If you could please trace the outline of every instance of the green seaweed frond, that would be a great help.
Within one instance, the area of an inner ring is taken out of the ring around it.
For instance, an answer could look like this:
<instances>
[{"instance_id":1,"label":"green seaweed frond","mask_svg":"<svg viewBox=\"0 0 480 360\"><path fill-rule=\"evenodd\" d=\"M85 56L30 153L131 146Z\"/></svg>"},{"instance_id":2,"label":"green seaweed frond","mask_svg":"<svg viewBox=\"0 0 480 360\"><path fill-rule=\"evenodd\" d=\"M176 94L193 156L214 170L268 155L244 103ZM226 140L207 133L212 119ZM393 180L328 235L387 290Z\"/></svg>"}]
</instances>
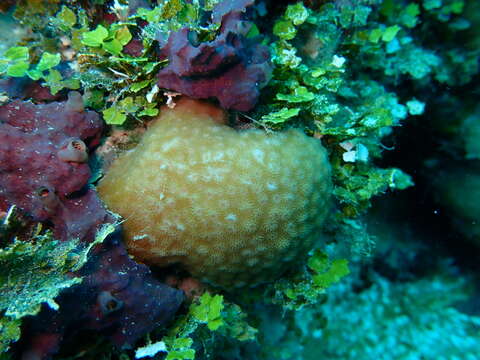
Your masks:
<instances>
[{"instance_id":1,"label":"green seaweed frond","mask_svg":"<svg viewBox=\"0 0 480 360\"><path fill-rule=\"evenodd\" d=\"M175 323L169 330L167 334L161 338L161 342L165 345L163 352L166 352L166 360L174 360L195 359L197 351L207 351L206 347L215 346L214 338L222 338L225 343L233 341L238 341L242 342L255 340L257 330L249 325L244 314L238 305L225 301L222 295L213 295L208 292L206 292L193 302L190 306L187 314L179 317Z\"/></svg>"},{"instance_id":2,"label":"green seaweed frond","mask_svg":"<svg viewBox=\"0 0 480 360\"><path fill-rule=\"evenodd\" d=\"M56 94L60 90L64 88L74 89L78 89L80 85L77 79L63 79L59 71L53 68L58 66L61 60L61 55L58 53L53 54L48 52L44 52L40 55L36 64L32 63L30 57L29 48L24 46L16 46L8 49L0 58L0 75L4 75L12 77L22 77L27 76L33 80L44 80L46 85L50 87L52 94Z\"/></svg>"},{"instance_id":3,"label":"green seaweed frond","mask_svg":"<svg viewBox=\"0 0 480 360\"><path fill-rule=\"evenodd\" d=\"M329 3L321 6L317 12L307 8L300 2L288 6L283 16L278 19L273 28L273 34L277 36L270 44L273 62L275 66L272 79L264 92L263 105L259 107L253 117L259 119L258 124L278 129L294 126L304 128L306 132L320 138L325 146L329 149L335 187L334 193L344 218L353 218L365 212L373 197L388 190L403 189L413 184L410 177L398 169L380 169L373 162L387 147L382 144L382 139L387 136L410 115L419 115L422 102L402 104L397 94L387 90L383 83L367 75L355 76L362 71L362 63L372 59L358 55L358 51L373 51L372 46L384 48L402 34L403 25L377 22L374 5L379 5L382 1L374 2L361 1L336 7ZM417 7L411 6L406 11L411 16L415 16Z\"/></svg>"},{"instance_id":4,"label":"green seaweed frond","mask_svg":"<svg viewBox=\"0 0 480 360\"><path fill-rule=\"evenodd\" d=\"M82 86L87 92L86 103L95 105L95 109L101 111L107 124L116 125L122 125L129 119L139 120L156 116L159 112L158 101L166 99L167 94L161 94L155 83L155 73L169 62L165 60L158 60L156 53L157 41L165 44L171 33L187 26L198 35L198 40L203 41L213 38L220 24L212 23L205 25L201 23L202 14L206 11L200 5L198 1L170 0L161 3L152 9L140 8L133 14L121 20L110 25L100 24L93 29L81 27L75 37L80 38L78 48L78 56L81 73L80 80ZM141 56L134 57L125 53L124 48L133 38L133 34L137 34L137 40L143 48ZM100 101L106 91L110 94L104 101ZM145 19L148 23L145 27L142 23ZM209 3L212 7L215 2Z\"/></svg>"},{"instance_id":5,"label":"green seaweed frond","mask_svg":"<svg viewBox=\"0 0 480 360\"><path fill-rule=\"evenodd\" d=\"M78 240L73 240L62 242L54 240L50 231L40 231L41 227L35 236L29 241L21 241L17 239L0 250L0 352L7 351L10 343L19 339L21 320L24 316L35 315L40 311L42 304L47 304L52 310L58 310L59 306L54 300L62 290L80 283L82 278L74 275L87 261L89 253L92 248L103 241L114 229L114 224L106 224L99 230L94 241L87 245L80 244Z\"/></svg>"},{"instance_id":6,"label":"green seaweed frond","mask_svg":"<svg viewBox=\"0 0 480 360\"><path fill-rule=\"evenodd\" d=\"M331 260L326 253L316 250L310 257L307 262L307 268L304 273L293 279L281 279L272 285L268 292L273 292L272 302L277 304L288 310L299 310L306 305L316 304L322 295L326 294L326 290L333 284L339 282L341 279L349 274L348 261L345 259L337 259Z\"/></svg>"}]
</instances>

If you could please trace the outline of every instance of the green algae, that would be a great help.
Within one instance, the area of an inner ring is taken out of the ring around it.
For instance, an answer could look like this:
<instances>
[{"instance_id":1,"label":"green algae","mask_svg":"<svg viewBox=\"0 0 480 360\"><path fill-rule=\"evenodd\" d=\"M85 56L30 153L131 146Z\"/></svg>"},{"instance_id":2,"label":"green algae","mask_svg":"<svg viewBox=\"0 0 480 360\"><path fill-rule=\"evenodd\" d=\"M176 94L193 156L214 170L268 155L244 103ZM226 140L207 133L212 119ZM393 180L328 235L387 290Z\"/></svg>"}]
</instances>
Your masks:
<instances>
[{"instance_id":1,"label":"green algae","mask_svg":"<svg viewBox=\"0 0 480 360\"><path fill-rule=\"evenodd\" d=\"M22 317L36 315L44 304L54 310L58 310L59 306L54 300L62 290L73 286L82 282L82 278L73 274L87 262L89 253L92 248L103 241L115 229L111 223L102 227L97 234L95 240L87 246L81 244L76 240L61 242L54 240L50 231L42 231L40 226L29 241L18 240L14 236L0 251L0 353L8 350L10 343L18 340L20 336L20 328ZM14 222L12 215L3 219L4 227L1 232L8 232L8 227L13 226Z\"/></svg>"},{"instance_id":2,"label":"green algae","mask_svg":"<svg viewBox=\"0 0 480 360\"><path fill-rule=\"evenodd\" d=\"M361 42L368 45L380 42L380 46L385 46L396 38L401 29L399 25L387 25L368 21L374 13L374 8L361 2L341 7L325 4L316 12L306 8L300 2L289 6L273 28L274 41L270 43L275 66L272 80L265 90L263 101L264 106L260 106L254 116L266 125L276 128L302 125L307 132L312 132L323 139L329 149L336 187L334 192L339 204L339 222L343 217L354 218L367 210L373 197L388 190L404 189L414 184L412 179L398 168L382 169L374 165L374 159L380 157L385 148L381 140L392 133L393 128L401 125L408 115L407 104L401 104L398 95L386 89L382 82L364 75L358 77L353 74L362 74L361 67L365 69L371 65L358 63L354 60L360 51L359 42L365 32L369 32L369 37ZM354 43L358 48L351 48Z\"/></svg>"},{"instance_id":3,"label":"green algae","mask_svg":"<svg viewBox=\"0 0 480 360\"><path fill-rule=\"evenodd\" d=\"M196 353L203 352L206 354L213 351L218 344L229 343L233 346L239 342L247 342L255 340L256 336L257 330L248 324L247 315L242 311L238 305L224 300L222 295L212 295L207 291L191 304L187 314L179 317L175 323L161 339L165 345L166 359L171 360L196 359Z\"/></svg>"},{"instance_id":4,"label":"green algae","mask_svg":"<svg viewBox=\"0 0 480 360\"><path fill-rule=\"evenodd\" d=\"M272 290L274 294L271 299L273 303L281 306L287 310L300 310L305 306L317 303L320 297L326 294L328 288L349 274L348 261L345 259L329 259L328 255L320 250L316 250L309 258L307 262L308 269L300 276L293 279L282 279L274 283Z\"/></svg>"}]
</instances>

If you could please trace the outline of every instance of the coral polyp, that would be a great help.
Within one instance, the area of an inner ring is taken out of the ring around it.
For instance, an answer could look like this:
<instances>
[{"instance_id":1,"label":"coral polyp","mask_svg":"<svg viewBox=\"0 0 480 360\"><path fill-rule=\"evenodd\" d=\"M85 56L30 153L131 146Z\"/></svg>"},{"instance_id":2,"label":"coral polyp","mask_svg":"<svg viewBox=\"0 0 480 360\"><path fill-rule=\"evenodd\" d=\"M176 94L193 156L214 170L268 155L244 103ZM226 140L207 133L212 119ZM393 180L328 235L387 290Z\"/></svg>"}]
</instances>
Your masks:
<instances>
[{"instance_id":1,"label":"coral polyp","mask_svg":"<svg viewBox=\"0 0 480 360\"><path fill-rule=\"evenodd\" d=\"M312 246L327 214L331 190L330 168L325 150L317 139L310 138L295 129L271 135L259 130L238 131L220 123L222 118L218 108L192 100L181 100L174 109L164 109L135 150L127 153L113 164L98 188L101 196L110 208L125 217L126 242L130 252L139 260L156 265L180 263L195 276L209 282L225 286L237 286L257 284L275 277L293 261L304 256Z\"/></svg>"}]
</instances>

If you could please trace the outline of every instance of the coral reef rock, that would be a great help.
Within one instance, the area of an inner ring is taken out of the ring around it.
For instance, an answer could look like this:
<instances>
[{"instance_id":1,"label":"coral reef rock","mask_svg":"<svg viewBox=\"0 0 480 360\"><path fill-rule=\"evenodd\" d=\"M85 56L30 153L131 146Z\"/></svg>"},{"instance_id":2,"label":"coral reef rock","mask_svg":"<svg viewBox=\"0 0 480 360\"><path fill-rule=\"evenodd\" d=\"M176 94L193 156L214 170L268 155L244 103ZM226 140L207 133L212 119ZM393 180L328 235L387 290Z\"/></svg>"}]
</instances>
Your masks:
<instances>
[{"instance_id":1,"label":"coral reef rock","mask_svg":"<svg viewBox=\"0 0 480 360\"><path fill-rule=\"evenodd\" d=\"M331 189L330 168L326 152L318 140L308 137L296 129L270 135L260 130L237 131L221 123L223 113L213 106L189 99L183 99L172 109L163 109L161 115L146 133L140 144L115 162L99 185L99 193L108 206L125 218L124 226L128 251L141 261L161 266L179 262L196 277L224 287L253 285L276 277L293 261L304 256L312 246L327 214Z\"/></svg>"}]
</instances>

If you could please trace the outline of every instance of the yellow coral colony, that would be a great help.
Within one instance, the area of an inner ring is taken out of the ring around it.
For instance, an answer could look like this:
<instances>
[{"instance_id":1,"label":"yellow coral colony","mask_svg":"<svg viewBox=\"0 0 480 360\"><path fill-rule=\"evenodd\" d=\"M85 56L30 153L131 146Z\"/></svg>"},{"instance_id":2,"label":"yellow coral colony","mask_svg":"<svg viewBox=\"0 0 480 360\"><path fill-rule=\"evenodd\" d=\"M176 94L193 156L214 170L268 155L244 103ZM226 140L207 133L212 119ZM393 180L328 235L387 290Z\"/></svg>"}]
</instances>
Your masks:
<instances>
[{"instance_id":1,"label":"yellow coral colony","mask_svg":"<svg viewBox=\"0 0 480 360\"><path fill-rule=\"evenodd\" d=\"M227 287L258 284L279 274L294 260L305 255L311 247L327 214L331 188L330 169L325 150L318 140L309 138L297 129L269 135L259 130L237 131L221 123L222 113L214 107L194 100L184 99L173 109L164 109L135 149L125 154L114 163L99 186L100 194L110 209L125 217L124 227L127 246L136 259L152 265L182 264L192 275L209 282Z\"/></svg>"}]
</instances>

